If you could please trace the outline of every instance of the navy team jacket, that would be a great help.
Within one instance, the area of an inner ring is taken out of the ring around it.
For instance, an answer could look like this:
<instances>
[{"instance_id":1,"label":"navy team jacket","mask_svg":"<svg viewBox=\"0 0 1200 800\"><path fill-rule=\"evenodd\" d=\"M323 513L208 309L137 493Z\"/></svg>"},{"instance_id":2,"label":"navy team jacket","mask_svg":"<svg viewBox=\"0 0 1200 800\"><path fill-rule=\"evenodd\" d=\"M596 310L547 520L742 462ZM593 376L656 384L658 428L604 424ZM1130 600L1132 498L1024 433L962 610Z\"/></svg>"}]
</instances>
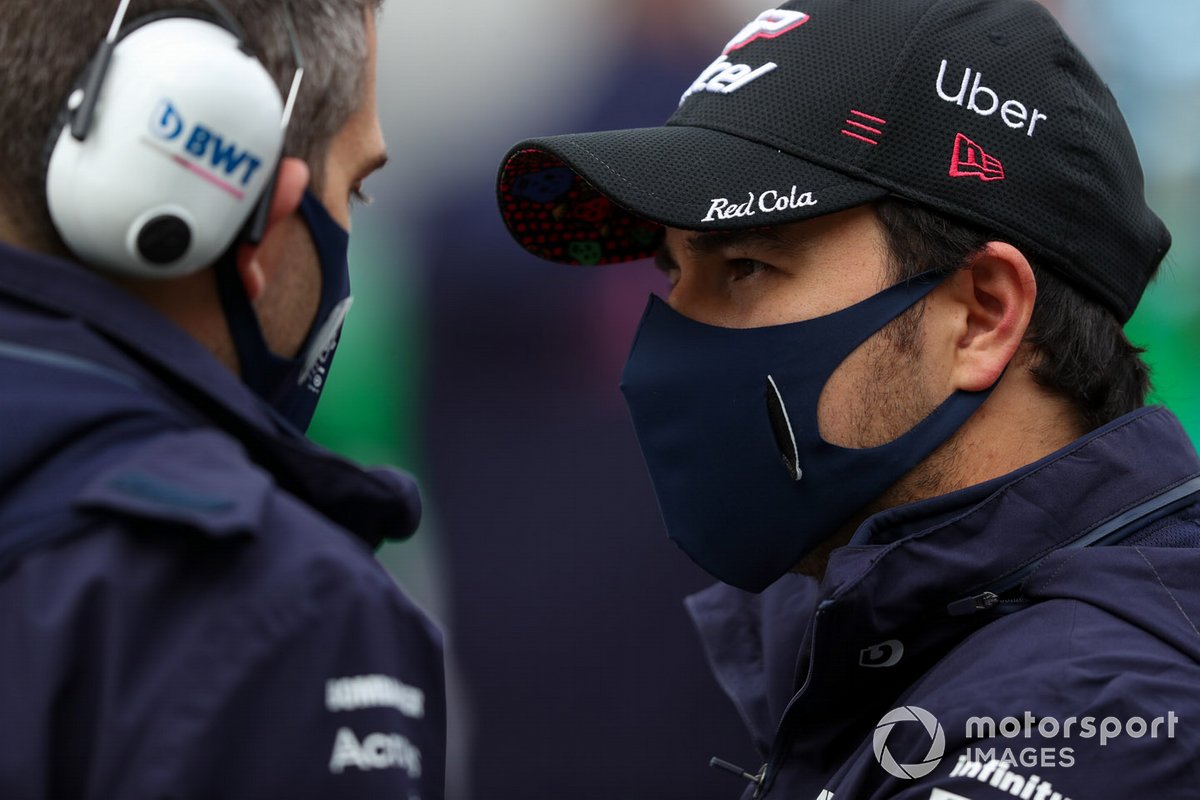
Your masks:
<instances>
[{"instance_id":1,"label":"navy team jacket","mask_svg":"<svg viewBox=\"0 0 1200 800\"><path fill-rule=\"evenodd\" d=\"M0 245L0 798L188 799L193 798L389 798L435 800L443 796L445 745L444 678L440 635L373 559L372 549L385 538L412 534L421 511L414 482L398 472L362 470L315 446L275 417L239 381L179 328L107 282L72 265Z\"/></svg>"},{"instance_id":2,"label":"navy team jacket","mask_svg":"<svg viewBox=\"0 0 1200 800\"><path fill-rule=\"evenodd\" d=\"M1200 502L1200 461L1176 419L1162 408L1133 412L1019 472L963 491L882 513L866 522L849 546L835 552L823 582L790 574L758 596L720 585L688 599L717 678L738 707L766 765L743 765L745 796L784 800L1013 800L1114 800L1200 797ZM715 775L736 795L738 778Z\"/></svg>"}]
</instances>

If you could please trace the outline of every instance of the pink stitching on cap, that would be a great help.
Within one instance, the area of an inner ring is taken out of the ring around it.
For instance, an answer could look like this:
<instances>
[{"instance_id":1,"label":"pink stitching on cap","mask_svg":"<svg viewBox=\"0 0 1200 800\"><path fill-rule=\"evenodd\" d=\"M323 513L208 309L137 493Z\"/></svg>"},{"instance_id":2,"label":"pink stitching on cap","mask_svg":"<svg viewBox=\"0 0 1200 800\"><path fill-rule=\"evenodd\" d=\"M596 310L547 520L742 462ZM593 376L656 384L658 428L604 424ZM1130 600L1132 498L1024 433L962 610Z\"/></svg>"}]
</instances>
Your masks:
<instances>
[{"instance_id":1,"label":"pink stitching on cap","mask_svg":"<svg viewBox=\"0 0 1200 800\"><path fill-rule=\"evenodd\" d=\"M974 177L986 182L1006 179L1005 172L1000 160L986 153L981 146L974 142L962 133L958 133L955 140L949 174L951 178Z\"/></svg>"},{"instance_id":2,"label":"pink stitching on cap","mask_svg":"<svg viewBox=\"0 0 1200 800\"><path fill-rule=\"evenodd\" d=\"M777 38L807 23L812 17L806 13L802 12L795 12L803 15L793 23L781 29L773 31L765 30L757 30L743 39L731 42L723 52L723 55L728 55L734 51L739 50L760 39L772 39ZM761 15L755 23L760 22L772 12L768 11Z\"/></svg>"},{"instance_id":3,"label":"pink stitching on cap","mask_svg":"<svg viewBox=\"0 0 1200 800\"><path fill-rule=\"evenodd\" d=\"M873 146L877 146L878 142L872 140L850 131L844 129L840 132L845 135L867 143Z\"/></svg>"},{"instance_id":4,"label":"pink stitching on cap","mask_svg":"<svg viewBox=\"0 0 1200 800\"><path fill-rule=\"evenodd\" d=\"M846 120L847 124L854 126L857 128L881 135L884 134L882 130L868 126L864 124L856 122L853 120Z\"/></svg>"},{"instance_id":5,"label":"pink stitching on cap","mask_svg":"<svg viewBox=\"0 0 1200 800\"><path fill-rule=\"evenodd\" d=\"M852 109L851 114L873 121L880 124L886 124L886 120L865 113L857 110Z\"/></svg>"}]
</instances>

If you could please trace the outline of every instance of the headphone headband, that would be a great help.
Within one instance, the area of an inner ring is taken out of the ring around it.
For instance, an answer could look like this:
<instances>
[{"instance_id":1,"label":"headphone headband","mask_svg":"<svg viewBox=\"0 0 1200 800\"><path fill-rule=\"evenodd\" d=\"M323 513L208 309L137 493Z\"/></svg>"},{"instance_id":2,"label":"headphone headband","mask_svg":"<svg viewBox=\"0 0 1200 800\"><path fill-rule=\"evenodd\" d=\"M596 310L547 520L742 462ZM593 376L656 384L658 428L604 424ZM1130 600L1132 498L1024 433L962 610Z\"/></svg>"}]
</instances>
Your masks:
<instances>
[{"instance_id":1,"label":"headphone headband","mask_svg":"<svg viewBox=\"0 0 1200 800\"><path fill-rule=\"evenodd\" d=\"M183 12L160 12L141 21L123 33L123 25L132 0L121 0L105 40L101 44L89 67L89 71L85 86L71 96L72 112L71 132L75 139L81 142L85 140L90 129L100 90L107 75L113 50L123 36L143 25L161 18L190 16L200 18L193 13ZM237 37L240 46L247 55L252 55L244 30L225 6L217 0L203 0L214 12L220 24ZM285 6L290 25L290 9Z\"/></svg>"}]
</instances>

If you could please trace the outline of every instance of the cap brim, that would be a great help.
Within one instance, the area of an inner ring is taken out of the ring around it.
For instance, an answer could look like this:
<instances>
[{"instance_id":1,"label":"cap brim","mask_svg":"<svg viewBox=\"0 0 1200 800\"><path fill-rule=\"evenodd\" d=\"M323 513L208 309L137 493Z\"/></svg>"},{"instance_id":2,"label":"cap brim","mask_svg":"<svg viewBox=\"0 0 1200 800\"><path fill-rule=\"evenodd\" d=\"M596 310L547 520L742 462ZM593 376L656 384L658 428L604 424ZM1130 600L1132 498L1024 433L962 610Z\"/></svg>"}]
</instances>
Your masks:
<instances>
[{"instance_id":1,"label":"cap brim","mask_svg":"<svg viewBox=\"0 0 1200 800\"><path fill-rule=\"evenodd\" d=\"M529 139L513 147L501 167L498 183L500 210L511 234L526 249L539 257L564 263L590 265L628 261L652 256L657 247L663 226L688 230L734 230L787 224L851 208L886 196L887 189L852 178L769 146L707 128L677 125Z\"/></svg>"}]
</instances>

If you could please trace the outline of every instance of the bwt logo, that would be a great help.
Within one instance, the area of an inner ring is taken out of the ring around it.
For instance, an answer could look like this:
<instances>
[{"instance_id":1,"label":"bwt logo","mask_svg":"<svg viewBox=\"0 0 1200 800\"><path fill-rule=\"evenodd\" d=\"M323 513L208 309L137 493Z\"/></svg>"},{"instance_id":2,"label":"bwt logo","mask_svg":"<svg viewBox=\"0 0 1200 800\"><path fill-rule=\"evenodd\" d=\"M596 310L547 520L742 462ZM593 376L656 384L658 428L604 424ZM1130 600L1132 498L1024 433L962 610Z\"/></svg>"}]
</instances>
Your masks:
<instances>
[{"instance_id":1,"label":"bwt logo","mask_svg":"<svg viewBox=\"0 0 1200 800\"><path fill-rule=\"evenodd\" d=\"M262 160L246 150L239 149L235 142L229 141L211 129L199 124L189 128L182 115L170 100L164 98L156 107L151 120L151 133L157 138L165 142L181 142L186 153L217 173L237 182L246 187L263 164Z\"/></svg>"}]
</instances>

